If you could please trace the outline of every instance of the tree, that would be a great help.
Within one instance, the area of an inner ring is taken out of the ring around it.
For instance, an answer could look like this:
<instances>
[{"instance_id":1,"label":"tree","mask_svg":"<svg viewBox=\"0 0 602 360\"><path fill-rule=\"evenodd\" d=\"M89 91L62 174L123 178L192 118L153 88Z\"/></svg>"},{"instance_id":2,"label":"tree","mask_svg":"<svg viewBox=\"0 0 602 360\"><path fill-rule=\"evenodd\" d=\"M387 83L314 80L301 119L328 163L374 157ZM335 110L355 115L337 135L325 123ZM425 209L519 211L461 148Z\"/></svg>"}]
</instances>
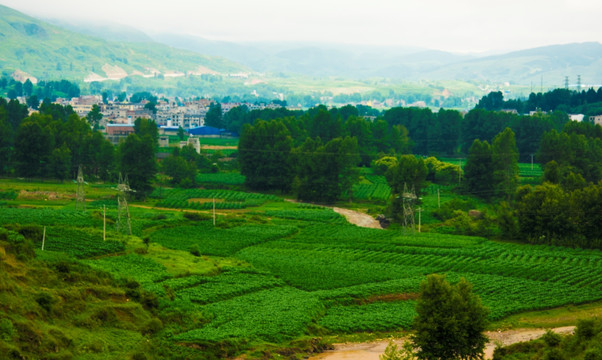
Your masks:
<instances>
[{"instance_id":1,"label":"tree","mask_svg":"<svg viewBox=\"0 0 602 360\"><path fill-rule=\"evenodd\" d=\"M292 175L292 165L290 159L290 155L292 147L292 139L288 130L285 125L281 122L273 120L268 122L259 119L254 126L246 124L243 127L238 146L241 174L246 176L245 182L251 189L277 189L283 191L290 191Z\"/></svg>"},{"instance_id":2,"label":"tree","mask_svg":"<svg viewBox=\"0 0 602 360\"><path fill-rule=\"evenodd\" d=\"M196 169L195 165L186 161L183 157L179 156L172 155L163 161L162 168L164 173L172 178L171 183L175 185L179 185L183 187L192 187L195 183Z\"/></svg>"},{"instance_id":3,"label":"tree","mask_svg":"<svg viewBox=\"0 0 602 360\"><path fill-rule=\"evenodd\" d=\"M484 199L488 199L492 198L494 194L493 183L493 172L492 151L491 147L487 141L482 142L478 139L475 139L469 151L467 161L464 167L464 184L465 190L469 193Z\"/></svg>"},{"instance_id":4,"label":"tree","mask_svg":"<svg viewBox=\"0 0 602 360\"><path fill-rule=\"evenodd\" d=\"M100 122L102 119L103 115L100 111L100 107L96 104L93 104L91 110L87 115L87 119L90 124L96 129L98 129Z\"/></svg>"},{"instance_id":5,"label":"tree","mask_svg":"<svg viewBox=\"0 0 602 360\"><path fill-rule=\"evenodd\" d=\"M62 182L64 179L68 178L70 173L71 167L71 153L68 147L64 143L59 147L55 148L52 152L50 156L50 174L58 179Z\"/></svg>"},{"instance_id":6,"label":"tree","mask_svg":"<svg viewBox=\"0 0 602 360\"><path fill-rule=\"evenodd\" d=\"M472 293L472 285L463 278L455 285L451 285L443 275L431 274L420 285L420 295L417 301L416 308L417 315L413 320L412 329L416 332L411 337L414 347L418 349L416 354L419 359L435 360L458 359L482 359L487 338L483 333L487 324L488 311L482 304L480 298Z\"/></svg>"},{"instance_id":7,"label":"tree","mask_svg":"<svg viewBox=\"0 0 602 360\"><path fill-rule=\"evenodd\" d=\"M389 211L393 217L400 219L403 215L403 195L404 191L414 189L417 196L419 196L424 186L426 177L428 173L428 169L422 158L411 155L402 155L397 163L390 167L385 174L385 176L392 190L392 197Z\"/></svg>"},{"instance_id":8,"label":"tree","mask_svg":"<svg viewBox=\"0 0 602 360\"><path fill-rule=\"evenodd\" d=\"M352 185L357 181L358 173L354 170L360 160L357 150L357 139L349 137L333 139L324 145L319 138L315 139L307 138L304 144L293 151L293 161L296 165L295 189L300 200L330 203L335 201L345 193L350 194Z\"/></svg>"},{"instance_id":9,"label":"tree","mask_svg":"<svg viewBox=\"0 0 602 360\"><path fill-rule=\"evenodd\" d=\"M29 78L24 82L23 87L23 95L27 97L31 96L33 92L33 85Z\"/></svg>"},{"instance_id":10,"label":"tree","mask_svg":"<svg viewBox=\"0 0 602 360\"><path fill-rule=\"evenodd\" d=\"M47 167L49 157L52 151L53 135L42 125L51 120L48 116L33 114L30 118L26 120L20 125L16 135L14 147L17 173L19 176L30 177L44 175Z\"/></svg>"},{"instance_id":11,"label":"tree","mask_svg":"<svg viewBox=\"0 0 602 360\"><path fill-rule=\"evenodd\" d=\"M516 145L514 133L510 128L507 128L493 139L492 149L493 179L495 185L494 189L499 197L506 197L509 202L518 185L519 171L518 163L519 155Z\"/></svg>"},{"instance_id":12,"label":"tree","mask_svg":"<svg viewBox=\"0 0 602 360\"><path fill-rule=\"evenodd\" d=\"M152 187L151 182L157 171L157 164L155 158L154 147L148 137L142 138L136 134L130 134L125 140L120 143L119 148L119 169L124 176L128 175L130 187L136 191L136 197L143 198L152 191Z\"/></svg>"},{"instance_id":13,"label":"tree","mask_svg":"<svg viewBox=\"0 0 602 360\"><path fill-rule=\"evenodd\" d=\"M223 120L222 108L220 103L214 103L216 104L211 103L208 111L205 116L204 125L214 127L220 129L224 127Z\"/></svg>"},{"instance_id":14,"label":"tree","mask_svg":"<svg viewBox=\"0 0 602 360\"><path fill-rule=\"evenodd\" d=\"M157 146L159 137L157 124L154 120L145 118L137 118L134 123L134 130L136 134L142 138L148 138L151 143L153 147Z\"/></svg>"}]
</instances>

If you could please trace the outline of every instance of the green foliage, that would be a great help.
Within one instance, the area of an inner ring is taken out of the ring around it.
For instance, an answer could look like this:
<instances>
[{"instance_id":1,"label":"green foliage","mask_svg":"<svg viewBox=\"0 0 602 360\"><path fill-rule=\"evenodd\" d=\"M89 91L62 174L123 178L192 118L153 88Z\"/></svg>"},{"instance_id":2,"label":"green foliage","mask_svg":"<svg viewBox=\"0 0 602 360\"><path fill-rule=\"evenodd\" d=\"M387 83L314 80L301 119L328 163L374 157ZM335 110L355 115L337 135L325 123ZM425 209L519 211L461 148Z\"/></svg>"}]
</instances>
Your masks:
<instances>
[{"instance_id":1,"label":"green foliage","mask_svg":"<svg viewBox=\"0 0 602 360\"><path fill-rule=\"evenodd\" d=\"M400 350L397 345L391 341L389 341L384 353L379 356L379 360L413 360L417 359L413 349L411 343L407 342L404 342Z\"/></svg>"},{"instance_id":2,"label":"green foliage","mask_svg":"<svg viewBox=\"0 0 602 360\"><path fill-rule=\"evenodd\" d=\"M238 147L239 153L239 159L241 167L241 174L245 176L245 182L251 189L278 189L284 191L290 190L292 171L292 166L290 157L290 153L292 148L292 139L289 131L282 122L273 121L269 122L259 120L254 126L246 125L243 127Z\"/></svg>"},{"instance_id":3,"label":"green foliage","mask_svg":"<svg viewBox=\"0 0 602 360\"><path fill-rule=\"evenodd\" d=\"M494 139L491 146L494 189L497 196L510 200L514 194L518 185L518 177L519 171L518 164L519 154L516 145L514 132L510 128L506 128L503 132L499 133Z\"/></svg>"},{"instance_id":4,"label":"green foliage","mask_svg":"<svg viewBox=\"0 0 602 360\"><path fill-rule=\"evenodd\" d=\"M483 333L487 323L487 310L481 303L480 298L472 293L472 285L463 278L454 286L450 285L443 276L434 274L429 276L420 284L420 296L416 305L417 316L414 320L412 327L415 331L412 340L414 346L418 348L417 357L423 359L442 359L475 358L482 357L487 338Z\"/></svg>"},{"instance_id":5,"label":"green foliage","mask_svg":"<svg viewBox=\"0 0 602 360\"><path fill-rule=\"evenodd\" d=\"M155 158L154 148L153 144L148 137L140 137L135 134L130 134L119 146L119 168L122 174L128 177L130 187L136 191L135 195L142 198L151 193L152 189L151 182L157 171L157 164Z\"/></svg>"},{"instance_id":6,"label":"green foliage","mask_svg":"<svg viewBox=\"0 0 602 360\"><path fill-rule=\"evenodd\" d=\"M466 164L464 168L465 176L464 174L465 181L463 185L467 192L484 199L491 199L494 195L493 170L492 149L488 142L475 139L469 150L469 152Z\"/></svg>"}]
</instances>

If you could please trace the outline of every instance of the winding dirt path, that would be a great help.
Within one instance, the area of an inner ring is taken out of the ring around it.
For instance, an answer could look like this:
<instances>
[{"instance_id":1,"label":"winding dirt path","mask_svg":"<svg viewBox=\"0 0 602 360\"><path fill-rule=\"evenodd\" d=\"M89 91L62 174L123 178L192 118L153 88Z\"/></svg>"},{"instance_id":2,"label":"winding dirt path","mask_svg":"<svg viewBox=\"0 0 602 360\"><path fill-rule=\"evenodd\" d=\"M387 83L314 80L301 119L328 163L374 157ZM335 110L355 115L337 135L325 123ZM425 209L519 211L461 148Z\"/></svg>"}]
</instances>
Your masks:
<instances>
[{"instance_id":1,"label":"winding dirt path","mask_svg":"<svg viewBox=\"0 0 602 360\"><path fill-rule=\"evenodd\" d=\"M388 344L389 340L381 340L379 341L364 343L354 343L334 344L334 350L329 350L325 352L309 358L308 360L379 360L380 355L384 353L385 349ZM499 344L505 346L520 342L528 341L539 338L545 333L546 329L515 329L517 330L497 331L491 331L486 333L490 340L485 349L485 359L492 359L495 347ZM574 331L575 326L553 328L552 331L561 334L568 334ZM394 342L401 346L406 339L395 339Z\"/></svg>"}]
</instances>

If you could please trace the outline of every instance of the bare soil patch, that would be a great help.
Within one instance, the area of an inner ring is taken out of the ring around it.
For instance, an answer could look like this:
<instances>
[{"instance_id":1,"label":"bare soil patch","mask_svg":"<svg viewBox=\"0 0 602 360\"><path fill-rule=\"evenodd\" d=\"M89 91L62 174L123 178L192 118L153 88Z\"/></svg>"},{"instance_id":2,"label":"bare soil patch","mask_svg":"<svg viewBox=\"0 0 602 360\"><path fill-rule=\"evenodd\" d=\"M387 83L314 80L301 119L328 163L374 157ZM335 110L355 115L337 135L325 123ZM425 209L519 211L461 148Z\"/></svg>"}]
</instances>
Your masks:
<instances>
[{"instance_id":1,"label":"bare soil patch","mask_svg":"<svg viewBox=\"0 0 602 360\"><path fill-rule=\"evenodd\" d=\"M358 226L363 227L369 228L382 229L382 228L379 222L371 216L367 214L352 210L336 207L331 208L336 212L344 216L347 220L349 222Z\"/></svg>"},{"instance_id":2,"label":"bare soil patch","mask_svg":"<svg viewBox=\"0 0 602 360\"><path fill-rule=\"evenodd\" d=\"M380 355L384 353L385 349L390 340L380 340L378 341L363 343L354 343L334 344L334 350L329 350L315 356L309 358L308 360L379 360ZM505 346L520 342L528 341L539 338L545 333L546 329L517 329L513 330L485 332L490 340L485 349L485 359L492 359L495 348L499 345ZM569 326L550 329L558 334L571 334L574 330L576 326ZM406 339L394 339L393 342L401 346Z\"/></svg>"}]
</instances>

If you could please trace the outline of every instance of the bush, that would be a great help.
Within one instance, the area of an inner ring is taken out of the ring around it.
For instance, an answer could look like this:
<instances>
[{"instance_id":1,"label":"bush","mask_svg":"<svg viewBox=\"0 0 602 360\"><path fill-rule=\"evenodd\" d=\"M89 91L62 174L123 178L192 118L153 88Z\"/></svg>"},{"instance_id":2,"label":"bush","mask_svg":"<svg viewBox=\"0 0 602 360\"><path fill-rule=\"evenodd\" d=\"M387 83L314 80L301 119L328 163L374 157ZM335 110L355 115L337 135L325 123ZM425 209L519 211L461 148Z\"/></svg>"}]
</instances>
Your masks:
<instances>
[{"instance_id":1,"label":"bush","mask_svg":"<svg viewBox=\"0 0 602 360\"><path fill-rule=\"evenodd\" d=\"M14 334L14 328L12 323L10 319L6 318L4 318L0 320L0 340L10 341L12 338Z\"/></svg>"},{"instance_id":2,"label":"bush","mask_svg":"<svg viewBox=\"0 0 602 360\"><path fill-rule=\"evenodd\" d=\"M550 330L547 330L545 334L542 337L543 341L550 347L555 347L559 345L562 340L562 337L558 334Z\"/></svg>"},{"instance_id":3,"label":"bush","mask_svg":"<svg viewBox=\"0 0 602 360\"><path fill-rule=\"evenodd\" d=\"M193 221L202 221L211 219L211 216L203 213L191 212L184 212L183 216L187 219Z\"/></svg>"},{"instance_id":4,"label":"bush","mask_svg":"<svg viewBox=\"0 0 602 360\"><path fill-rule=\"evenodd\" d=\"M45 310L49 313L51 311L53 306L56 301L51 294L50 294L46 292L38 293L35 299L38 304Z\"/></svg>"},{"instance_id":5,"label":"bush","mask_svg":"<svg viewBox=\"0 0 602 360\"><path fill-rule=\"evenodd\" d=\"M198 245L194 245L190 247L189 252L193 255L197 257L200 257L201 255L200 249L199 249Z\"/></svg>"}]
</instances>

